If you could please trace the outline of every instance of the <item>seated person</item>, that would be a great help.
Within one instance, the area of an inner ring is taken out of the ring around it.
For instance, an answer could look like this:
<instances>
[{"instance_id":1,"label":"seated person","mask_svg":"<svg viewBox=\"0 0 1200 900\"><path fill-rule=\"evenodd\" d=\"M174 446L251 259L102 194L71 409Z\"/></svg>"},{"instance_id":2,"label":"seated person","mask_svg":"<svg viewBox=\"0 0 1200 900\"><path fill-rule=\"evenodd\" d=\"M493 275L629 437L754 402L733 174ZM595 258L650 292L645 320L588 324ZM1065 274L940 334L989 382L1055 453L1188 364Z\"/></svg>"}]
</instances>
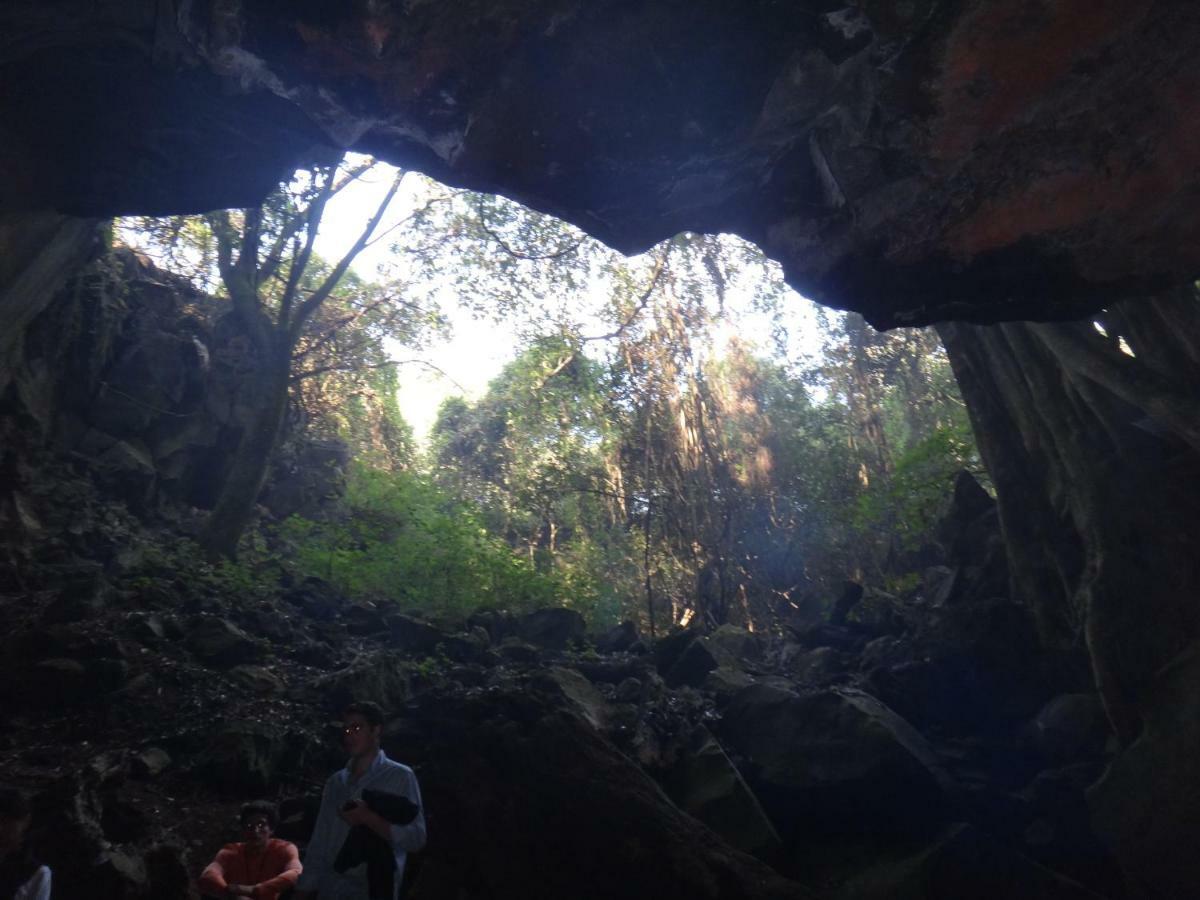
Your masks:
<instances>
[{"instance_id":1,"label":"seated person","mask_svg":"<svg viewBox=\"0 0 1200 900\"><path fill-rule=\"evenodd\" d=\"M296 846L289 842L272 838L278 812L272 804L260 801L243 805L239 818L244 837L242 842L225 845L198 879L201 895L212 897L250 897L274 900L295 884L302 870Z\"/></svg>"},{"instance_id":2,"label":"seated person","mask_svg":"<svg viewBox=\"0 0 1200 900\"><path fill-rule=\"evenodd\" d=\"M26 845L25 836L31 817L31 809L28 799L20 790L0 787L0 897L13 900L50 900L51 874L49 868L37 862Z\"/></svg>"}]
</instances>

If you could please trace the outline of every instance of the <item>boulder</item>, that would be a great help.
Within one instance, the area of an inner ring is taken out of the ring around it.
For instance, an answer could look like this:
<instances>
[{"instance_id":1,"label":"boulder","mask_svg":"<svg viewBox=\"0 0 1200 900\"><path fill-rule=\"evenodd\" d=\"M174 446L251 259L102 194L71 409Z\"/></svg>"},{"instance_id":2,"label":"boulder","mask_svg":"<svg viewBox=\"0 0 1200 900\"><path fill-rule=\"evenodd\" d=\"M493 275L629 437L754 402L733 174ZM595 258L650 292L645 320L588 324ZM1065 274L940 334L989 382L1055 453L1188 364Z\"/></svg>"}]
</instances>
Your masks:
<instances>
[{"instance_id":1,"label":"boulder","mask_svg":"<svg viewBox=\"0 0 1200 900\"><path fill-rule=\"evenodd\" d=\"M662 676L669 687L676 688L686 686L697 687L704 683L708 673L723 666L737 668L736 658L720 644L706 636L697 636L686 646Z\"/></svg>"},{"instance_id":2,"label":"boulder","mask_svg":"<svg viewBox=\"0 0 1200 900\"><path fill-rule=\"evenodd\" d=\"M298 607L309 617L318 621L328 622L336 618L348 601L325 580L309 575L302 582L285 593L282 599Z\"/></svg>"},{"instance_id":3,"label":"boulder","mask_svg":"<svg viewBox=\"0 0 1200 900\"><path fill-rule=\"evenodd\" d=\"M552 667L537 676L533 683L540 689L561 699L567 707L575 712L595 729L602 731L606 728L610 713L608 701L587 678L575 670L561 667Z\"/></svg>"},{"instance_id":4,"label":"boulder","mask_svg":"<svg viewBox=\"0 0 1200 900\"><path fill-rule=\"evenodd\" d=\"M586 624L583 618L577 611L562 607L537 610L521 617L515 622L517 635L524 641L547 650L561 651L572 645L580 643L586 638Z\"/></svg>"},{"instance_id":5,"label":"boulder","mask_svg":"<svg viewBox=\"0 0 1200 900\"><path fill-rule=\"evenodd\" d=\"M462 632L445 636L439 647L440 652L450 661L468 664L491 664L497 662L498 658L490 649L490 641L487 631L481 628L475 628L468 632Z\"/></svg>"},{"instance_id":6,"label":"boulder","mask_svg":"<svg viewBox=\"0 0 1200 900\"><path fill-rule=\"evenodd\" d=\"M939 565L926 568L923 574L920 589L920 597L931 606L941 606L953 600L962 582L959 568L953 568Z\"/></svg>"},{"instance_id":7,"label":"boulder","mask_svg":"<svg viewBox=\"0 0 1200 900\"><path fill-rule=\"evenodd\" d=\"M414 900L461 896L539 900L610 900L614 898L694 897L715 900L796 900L815 896L802 885L783 878L762 863L728 845L711 830L674 806L656 782L578 715L561 708L561 698L512 686L470 696L430 695L420 699L405 713L417 723L414 739L395 749L420 772L422 793L430 813L454 825L436 830L438 849L427 858L454 862L452 869L439 868L430 882L418 871L409 896Z\"/></svg>"},{"instance_id":8,"label":"boulder","mask_svg":"<svg viewBox=\"0 0 1200 900\"><path fill-rule=\"evenodd\" d=\"M253 662L261 656L263 651L262 646L230 621L213 615L202 615L191 619L187 629L187 645L196 657L207 665L219 667L230 667L243 663Z\"/></svg>"},{"instance_id":9,"label":"boulder","mask_svg":"<svg viewBox=\"0 0 1200 900\"><path fill-rule=\"evenodd\" d=\"M819 647L793 657L789 663L789 672L796 682L813 686L823 686L837 680L846 674L848 668L845 654L831 647Z\"/></svg>"},{"instance_id":10,"label":"boulder","mask_svg":"<svg viewBox=\"0 0 1200 900\"><path fill-rule=\"evenodd\" d=\"M755 683L754 677L738 669L726 667L719 667L706 673L702 686L705 691L713 695L718 707L723 707L742 690Z\"/></svg>"},{"instance_id":11,"label":"boulder","mask_svg":"<svg viewBox=\"0 0 1200 900\"><path fill-rule=\"evenodd\" d=\"M288 644L296 637L296 629L288 615L272 604L267 603L253 609L242 611L239 616L239 625L252 637L265 638L279 644Z\"/></svg>"},{"instance_id":12,"label":"boulder","mask_svg":"<svg viewBox=\"0 0 1200 900\"><path fill-rule=\"evenodd\" d=\"M1022 833L1025 850L1036 861L1101 893L1108 893L1114 885L1122 884L1123 879L1116 859L1100 840L1092 827L1085 792L1103 774L1104 762L1084 762L1039 773L1019 795L1027 802L1029 820Z\"/></svg>"},{"instance_id":13,"label":"boulder","mask_svg":"<svg viewBox=\"0 0 1200 900\"><path fill-rule=\"evenodd\" d=\"M131 764L133 773L139 777L150 779L157 777L171 764L171 757L166 751L158 747L150 747L132 755Z\"/></svg>"},{"instance_id":14,"label":"boulder","mask_svg":"<svg viewBox=\"0 0 1200 900\"><path fill-rule=\"evenodd\" d=\"M75 450L90 461L100 482L136 510L145 507L158 475L150 451L136 439L122 440L94 429L87 432Z\"/></svg>"},{"instance_id":15,"label":"boulder","mask_svg":"<svg viewBox=\"0 0 1200 900\"><path fill-rule=\"evenodd\" d=\"M1029 730L1035 747L1049 762L1060 765L1085 757L1096 757L1103 753L1111 728L1099 697L1095 694L1064 694L1051 699L1031 722Z\"/></svg>"},{"instance_id":16,"label":"boulder","mask_svg":"<svg viewBox=\"0 0 1200 900\"><path fill-rule=\"evenodd\" d=\"M506 611L494 609L480 609L471 614L468 618L466 623L467 627L482 627L487 631L493 644L497 644L507 638L516 635L516 619Z\"/></svg>"},{"instance_id":17,"label":"boulder","mask_svg":"<svg viewBox=\"0 0 1200 900\"><path fill-rule=\"evenodd\" d=\"M636 626L632 621L626 620L618 625L614 626L596 637L594 641L594 646L598 652L609 654L629 651L631 647L639 641L639 636Z\"/></svg>"},{"instance_id":18,"label":"boulder","mask_svg":"<svg viewBox=\"0 0 1200 900\"><path fill-rule=\"evenodd\" d=\"M368 700L378 703L386 710L394 710L404 703L410 692L409 675L402 656L394 651L376 651L362 654L346 667L314 679L310 688L321 697L324 705L332 714L338 715L350 702Z\"/></svg>"},{"instance_id":19,"label":"boulder","mask_svg":"<svg viewBox=\"0 0 1200 900\"><path fill-rule=\"evenodd\" d=\"M732 658L740 667L753 666L762 662L765 657L768 643L764 635L748 631L733 625L726 624L719 627L705 637L705 642Z\"/></svg>"},{"instance_id":20,"label":"boulder","mask_svg":"<svg viewBox=\"0 0 1200 900\"><path fill-rule=\"evenodd\" d=\"M230 679L240 690L251 694L264 695L279 694L284 692L286 686L283 680L271 670L261 666L245 665L238 665L229 670L227 674Z\"/></svg>"},{"instance_id":21,"label":"boulder","mask_svg":"<svg viewBox=\"0 0 1200 900\"><path fill-rule=\"evenodd\" d=\"M355 603L347 606L342 613L342 619L349 634L361 636L382 634L389 631L390 627L382 610L373 603Z\"/></svg>"},{"instance_id":22,"label":"boulder","mask_svg":"<svg viewBox=\"0 0 1200 900\"><path fill-rule=\"evenodd\" d=\"M883 635L868 642L864 647L859 657L859 666L862 671L868 671L881 666L889 667L912 660L913 650L911 643L905 639L894 635Z\"/></svg>"},{"instance_id":23,"label":"boulder","mask_svg":"<svg viewBox=\"0 0 1200 900\"><path fill-rule=\"evenodd\" d=\"M386 617L386 623L394 645L398 649L413 656L428 656L434 653L438 645L446 639L445 633L431 624L407 615L397 613Z\"/></svg>"},{"instance_id":24,"label":"boulder","mask_svg":"<svg viewBox=\"0 0 1200 900\"><path fill-rule=\"evenodd\" d=\"M133 639L150 646L155 646L166 640L167 635L162 616L155 613L137 612L129 616L126 623L128 633Z\"/></svg>"},{"instance_id":25,"label":"boulder","mask_svg":"<svg viewBox=\"0 0 1200 900\"><path fill-rule=\"evenodd\" d=\"M865 835L911 835L944 823L946 793L950 783L931 747L910 725L876 699L860 691L841 689L799 694L766 685L755 685L740 692L725 708L720 730L723 741L746 761L742 771L786 841L808 836L830 841L840 836L853 840Z\"/></svg>"},{"instance_id":26,"label":"boulder","mask_svg":"<svg viewBox=\"0 0 1200 900\"><path fill-rule=\"evenodd\" d=\"M1001 597L965 598L951 605L935 608L926 605L910 611L909 660L879 666L867 676L867 688L919 728L935 726L954 733L977 732L990 733L1009 732L1033 715L1051 696L1052 680L1046 676L1047 658L1041 653L1032 618L1026 607Z\"/></svg>"},{"instance_id":27,"label":"boulder","mask_svg":"<svg viewBox=\"0 0 1200 900\"><path fill-rule=\"evenodd\" d=\"M1086 792L1094 829L1146 896L1169 898L1192 896L1200 879L1200 853L1196 852L1195 836L1200 833L1200 726L1200 644L1194 643L1159 674L1158 682L1145 692L1145 717L1142 733L1112 760L1102 778Z\"/></svg>"},{"instance_id":28,"label":"boulder","mask_svg":"<svg viewBox=\"0 0 1200 900\"><path fill-rule=\"evenodd\" d=\"M758 801L711 732L703 726L697 726L687 740L684 753L676 767L666 778L667 792L679 808L699 819L734 847L760 857L770 856L780 845L779 837Z\"/></svg>"},{"instance_id":29,"label":"boulder","mask_svg":"<svg viewBox=\"0 0 1200 900\"><path fill-rule=\"evenodd\" d=\"M523 665L535 665L541 658L542 652L539 648L511 637L506 639L495 649L503 661Z\"/></svg>"},{"instance_id":30,"label":"boulder","mask_svg":"<svg viewBox=\"0 0 1200 900\"><path fill-rule=\"evenodd\" d=\"M613 698L617 703L634 704L639 702L645 697L646 687L643 681L636 677L630 676L618 683L615 688Z\"/></svg>"}]
</instances>

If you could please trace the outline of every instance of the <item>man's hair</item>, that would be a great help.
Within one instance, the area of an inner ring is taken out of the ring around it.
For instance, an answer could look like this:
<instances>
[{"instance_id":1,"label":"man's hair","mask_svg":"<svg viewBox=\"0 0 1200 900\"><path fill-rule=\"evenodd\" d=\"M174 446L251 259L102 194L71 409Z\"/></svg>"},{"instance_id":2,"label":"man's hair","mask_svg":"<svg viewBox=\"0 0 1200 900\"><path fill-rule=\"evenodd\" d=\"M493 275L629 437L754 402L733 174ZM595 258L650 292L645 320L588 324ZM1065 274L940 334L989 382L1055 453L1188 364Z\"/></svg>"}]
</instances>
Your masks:
<instances>
[{"instance_id":1,"label":"man's hair","mask_svg":"<svg viewBox=\"0 0 1200 900\"><path fill-rule=\"evenodd\" d=\"M261 800L247 803L241 807L239 815L239 824L245 826L250 818L259 815L265 816L272 830L277 826L278 814L276 806L268 801Z\"/></svg>"},{"instance_id":2,"label":"man's hair","mask_svg":"<svg viewBox=\"0 0 1200 900\"><path fill-rule=\"evenodd\" d=\"M343 711L343 718L353 714L361 715L371 727L382 726L384 719L384 710L377 704L370 701L355 701L346 706Z\"/></svg>"},{"instance_id":3,"label":"man's hair","mask_svg":"<svg viewBox=\"0 0 1200 900\"><path fill-rule=\"evenodd\" d=\"M32 813L32 807L26 794L17 788L7 787L0 787L0 818L10 820L22 820L30 817Z\"/></svg>"}]
</instances>

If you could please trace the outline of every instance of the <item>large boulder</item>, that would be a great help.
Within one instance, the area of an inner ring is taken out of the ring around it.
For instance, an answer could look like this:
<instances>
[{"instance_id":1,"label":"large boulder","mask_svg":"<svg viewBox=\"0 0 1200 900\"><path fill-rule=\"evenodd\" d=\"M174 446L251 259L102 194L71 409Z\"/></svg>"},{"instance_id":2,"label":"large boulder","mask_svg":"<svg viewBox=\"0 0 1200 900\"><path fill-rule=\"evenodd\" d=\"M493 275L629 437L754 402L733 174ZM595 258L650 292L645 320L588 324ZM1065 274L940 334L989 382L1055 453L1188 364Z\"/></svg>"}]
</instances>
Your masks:
<instances>
[{"instance_id":1,"label":"large boulder","mask_svg":"<svg viewBox=\"0 0 1200 900\"><path fill-rule=\"evenodd\" d=\"M792 843L806 839L825 841L880 835L909 835L929 830L944 821L950 783L931 747L910 725L876 699L857 690L829 690L800 694L767 685L754 685L737 694L725 709L720 731L723 741L745 761L741 769L782 835Z\"/></svg>"},{"instance_id":2,"label":"large boulder","mask_svg":"<svg viewBox=\"0 0 1200 900\"><path fill-rule=\"evenodd\" d=\"M768 860L780 846L779 836L756 798L735 766L711 732L703 725L697 726L686 742L685 751L677 765L666 777L667 790L677 806L705 823L734 847Z\"/></svg>"},{"instance_id":3,"label":"large boulder","mask_svg":"<svg viewBox=\"0 0 1200 900\"><path fill-rule=\"evenodd\" d=\"M1041 653L1032 617L1025 606L1001 597L984 597L936 606L920 604L906 610L910 628L905 640L910 658L902 659L893 651L880 655L881 664L867 674L867 688L920 729L932 726L955 733L1010 731L1034 715L1051 696L1055 681L1048 676L1049 659Z\"/></svg>"},{"instance_id":4,"label":"large boulder","mask_svg":"<svg viewBox=\"0 0 1200 900\"><path fill-rule=\"evenodd\" d=\"M418 872L409 896L414 900L459 896L530 900L610 900L614 897L650 900L679 896L727 900L797 900L815 895L800 884L784 879L757 860L733 848L697 820L677 809L653 780L590 725L551 694L512 687L467 696L427 695L406 711L409 727L392 729L384 747L390 755L416 766L430 817L429 869ZM453 827L435 827L435 819Z\"/></svg>"},{"instance_id":5,"label":"large boulder","mask_svg":"<svg viewBox=\"0 0 1200 900\"><path fill-rule=\"evenodd\" d=\"M1193 644L1162 672L1152 692L1147 693L1144 729L1135 741L1116 756L1101 779L1087 792L1093 825L1146 897L1190 897L1200 882L1200 854L1196 853L1195 836L1200 833L1200 692L1200 644Z\"/></svg>"}]
</instances>

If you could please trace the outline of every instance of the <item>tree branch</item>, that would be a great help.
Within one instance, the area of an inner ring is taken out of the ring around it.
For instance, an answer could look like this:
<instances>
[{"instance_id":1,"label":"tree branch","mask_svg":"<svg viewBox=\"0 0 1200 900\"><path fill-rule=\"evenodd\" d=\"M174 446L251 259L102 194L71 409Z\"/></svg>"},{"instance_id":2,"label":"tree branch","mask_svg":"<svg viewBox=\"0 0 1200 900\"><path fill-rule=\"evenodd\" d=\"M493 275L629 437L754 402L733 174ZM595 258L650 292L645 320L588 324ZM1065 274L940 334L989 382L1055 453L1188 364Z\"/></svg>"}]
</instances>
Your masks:
<instances>
[{"instance_id":1,"label":"tree branch","mask_svg":"<svg viewBox=\"0 0 1200 900\"><path fill-rule=\"evenodd\" d=\"M587 235L583 235L572 244L559 250L544 254L526 254L512 248L505 239L487 224L481 197L476 197L479 228L491 239L498 244L508 254L517 259L532 261L557 260L577 251L587 239Z\"/></svg>"},{"instance_id":2,"label":"tree branch","mask_svg":"<svg viewBox=\"0 0 1200 900\"><path fill-rule=\"evenodd\" d=\"M285 223L260 268L260 275L264 280L273 277L282 261L284 250L289 242L301 229L308 220L308 208L295 212ZM346 172L344 176L329 190L327 199L331 199L349 185L356 181L377 165L377 160L369 158L362 163Z\"/></svg>"},{"instance_id":3,"label":"tree branch","mask_svg":"<svg viewBox=\"0 0 1200 900\"><path fill-rule=\"evenodd\" d=\"M355 242L322 283L300 306L294 319L288 326L289 341L293 345L306 321L329 296L346 273L353 261L366 246L399 188L405 173L401 172L397 174L377 209ZM316 221L309 226L314 235L324 206L322 201Z\"/></svg>"},{"instance_id":4,"label":"tree branch","mask_svg":"<svg viewBox=\"0 0 1200 900\"><path fill-rule=\"evenodd\" d=\"M651 278L634 308L616 329L606 334L580 337L582 343L612 340L621 337L648 305L650 299L665 269L670 250L669 246L662 254L657 263ZM562 357L552 370L543 376L534 387L534 392L542 390L548 382L559 374L577 358L579 350L577 349Z\"/></svg>"}]
</instances>

